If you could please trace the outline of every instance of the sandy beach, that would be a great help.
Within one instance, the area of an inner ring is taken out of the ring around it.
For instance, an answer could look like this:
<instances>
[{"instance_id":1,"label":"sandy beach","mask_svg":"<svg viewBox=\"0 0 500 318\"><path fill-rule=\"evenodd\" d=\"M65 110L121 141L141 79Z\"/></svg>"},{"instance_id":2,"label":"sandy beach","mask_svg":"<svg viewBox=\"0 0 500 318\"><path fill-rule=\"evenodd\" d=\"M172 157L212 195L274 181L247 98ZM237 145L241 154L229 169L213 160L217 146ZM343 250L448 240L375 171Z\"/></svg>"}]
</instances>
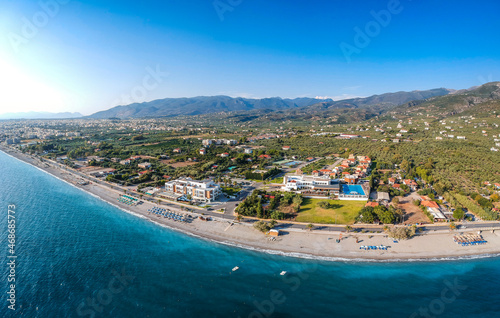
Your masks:
<instances>
[{"instance_id":1,"label":"sandy beach","mask_svg":"<svg viewBox=\"0 0 500 318\"><path fill-rule=\"evenodd\" d=\"M311 231L295 229L283 230L281 235L274 240L253 228L251 224L234 222L224 219L213 217L211 221L204 221L198 218L201 214L194 212L185 212L179 207L176 212L187 213L192 216L192 222L188 223L175 221L149 213L147 210L158 205L146 201L142 204L135 206L131 206L118 202L117 198L124 193L105 186L94 183L83 185L76 183L82 178L47 162L42 162L38 159L11 149L1 145L0 150L18 159L43 170L56 177L66 181L82 190L94 195L130 213L141 216L155 223L192 235L224 244L270 253L309 258L319 258L329 260L358 260L362 261L389 260L397 261L412 260L433 260L496 256L500 255L500 230L494 231L488 229L482 230L481 234L488 244L471 246L463 246L456 244L453 240L453 236L457 234L477 234L478 230L463 230L450 232L449 230L436 231L430 234L418 235L409 240L400 241L396 243L384 233L342 233L342 238L340 242L335 241L340 237L340 232ZM362 245L378 246L383 245L388 246L387 250L369 250L359 249Z\"/></svg>"}]
</instances>

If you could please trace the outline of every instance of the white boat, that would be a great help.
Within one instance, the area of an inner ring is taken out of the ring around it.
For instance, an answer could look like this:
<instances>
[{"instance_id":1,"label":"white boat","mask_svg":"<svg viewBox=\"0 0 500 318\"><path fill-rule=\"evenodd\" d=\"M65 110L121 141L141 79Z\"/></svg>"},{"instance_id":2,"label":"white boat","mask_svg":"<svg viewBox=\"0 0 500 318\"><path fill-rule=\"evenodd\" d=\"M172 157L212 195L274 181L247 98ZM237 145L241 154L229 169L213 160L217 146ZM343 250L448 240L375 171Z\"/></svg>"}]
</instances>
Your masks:
<instances>
[{"instance_id":1,"label":"white boat","mask_svg":"<svg viewBox=\"0 0 500 318\"><path fill-rule=\"evenodd\" d=\"M283 276L288 272L284 271L283 271L279 274L282 276Z\"/></svg>"},{"instance_id":2,"label":"white boat","mask_svg":"<svg viewBox=\"0 0 500 318\"><path fill-rule=\"evenodd\" d=\"M236 265L232 270L233 272L239 269L238 265L237 267Z\"/></svg>"}]
</instances>

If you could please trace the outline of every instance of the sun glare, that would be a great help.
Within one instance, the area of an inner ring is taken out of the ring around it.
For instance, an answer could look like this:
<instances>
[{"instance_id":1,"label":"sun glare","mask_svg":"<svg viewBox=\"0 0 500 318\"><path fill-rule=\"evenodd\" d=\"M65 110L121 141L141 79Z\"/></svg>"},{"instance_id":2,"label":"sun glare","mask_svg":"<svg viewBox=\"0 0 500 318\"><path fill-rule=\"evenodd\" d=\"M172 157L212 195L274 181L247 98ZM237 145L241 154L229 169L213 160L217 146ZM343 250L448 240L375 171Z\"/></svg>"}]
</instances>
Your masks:
<instances>
[{"instance_id":1,"label":"sun glare","mask_svg":"<svg viewBox=\"0 0 500 318\"><path fill-rule=\"evenodd\" d=\"M55 112L64 110L63 96L58 90L45 84L40 80L18 68L13 64L0 58L0 90L2 97L2 102L0 105L0 113L24 112L33 111L44 111Z\"/></svg>"}]
</instances>

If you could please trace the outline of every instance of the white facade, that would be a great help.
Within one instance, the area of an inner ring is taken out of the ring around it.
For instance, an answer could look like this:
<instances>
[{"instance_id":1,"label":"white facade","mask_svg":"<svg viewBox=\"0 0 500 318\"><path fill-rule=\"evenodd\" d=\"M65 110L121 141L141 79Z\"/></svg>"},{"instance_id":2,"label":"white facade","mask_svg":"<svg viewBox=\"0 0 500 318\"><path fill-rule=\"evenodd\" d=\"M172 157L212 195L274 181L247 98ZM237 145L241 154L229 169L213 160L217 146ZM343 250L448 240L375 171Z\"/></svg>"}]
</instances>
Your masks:
<instances>
[{"instance_id":1,"label":"white facade","mask_svg":"<svg viewBox=\"0 0 500 318\"><path fill-rule=\"evenodd\" d=\"M282 189L286 191L295 191L304 189L309 190L314 190L316 186L328 186L332 184L332 180L327 176L321 176L315 177L317 176L297 175L291 175L289 176L285 176L283 181L283 185Z\"/></svg>"},{"instance_id":2,"label":"white facade","mask_svg":"<svg viewBox=\"0 0 500 318\"><path fill-rule=\"evenodd\" d=\"M165 191L169 193L185 195L190 195L193 200L197 200L206 202L210 202L217 199L221 193L220 186L210 180L202 181L194 180L190 178L182 178L165 183Z\"/></svg>"}]
</instances>

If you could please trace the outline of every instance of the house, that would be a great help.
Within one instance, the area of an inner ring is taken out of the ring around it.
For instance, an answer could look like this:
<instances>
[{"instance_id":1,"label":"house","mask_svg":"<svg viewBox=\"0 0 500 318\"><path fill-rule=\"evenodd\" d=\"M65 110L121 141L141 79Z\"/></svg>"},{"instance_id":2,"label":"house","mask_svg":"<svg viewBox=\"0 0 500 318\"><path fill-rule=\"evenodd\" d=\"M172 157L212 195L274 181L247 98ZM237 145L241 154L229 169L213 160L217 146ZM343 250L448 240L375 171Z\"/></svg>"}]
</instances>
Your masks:
<instances>
[{"instance_id":1,"label":"house","mask_svg":"<svg viewBox=\"0 0 500 318\"><path fill-rule=\"evenodd\" d=\"M254 151L250 148L245 148L244 151L245 154L252 154L253 152Z\"/></svg>"},{"instance_id":2,"label":"house","mask_svg":"<svg viewBox=\"0 0 500 318\"><path fill-rule=\"evenodd\" d=\"M365 206L366 207L374 207L379 206L379 203L377 202L367 202Z\"/></svg>"},{"instance_id":3,"label":"house","mask_svg":"<svg viewBox=\"0 0 500 318\"><path fill-rule=\"evenodd\" d=\"M421 205L426 207L431 208L439 209L439 205L436 202L428 200L422 200L421 203Z\"/></svg>"},{"instance_id":4,"label":"house","mask_svg":"<svg viewBox=\"0 0 500 318\"><path fill-rule=\"evenodd\" d=\"M119 163L123 165L128 165L132 162L131 161L130 159L124 159L126 160L121 160Z\"/></svg>"},{"instance_id":5,"label":"house","mask_svg":"<svg viewBox=\"0 0 500 318\"><path fill-rule=\"evenodd\" d=\"M228 157L229 155L229 153L225 152L227 153L223 153L219 155L222 157Z\"/></svg>"},{"instance_id":6,"label":"house","mask_svg":"<svg viewBox=\"0 0 500 318\"><path fill-rule=\"evenodd\" d=\"M170 180L171 178L171 176L165 175L163 175L162 178L166 180Z\"/></svg>"},{"instance_id":7,"label":"house","mask_svg":"<svg viewBox=\"0 0 500 318\"><path fill-rule=\"evenodd\" d=\"M494 186L498 189L500 189L500 183L494 183Z\"/></svg>"},{"instance_id":8,"label":"house","mask_svg":"<svg viewBox=\"0 0 500 318\"><path fill-rule=\"evenodd\" d=\"M344 178L344 182L348 184L356 184L358 180L358 176L354 175L345 175Z\"/></svg>"},{"instance_id":9,"label":"house","mask_svg":"<svg viewBox=\"0 0 500 318\"><path fill-rule=\"evenodd\" d=\"M390 199L389 193L385 192L377 192L377 197L376 201L378 202L383 201L389 201Z\"/></svg>"},{"instance_id":10,"label":"house","mask_svg":"<svg viewBox=\"0 0 500 318\"><path fill-rule=\"evenodd\" d=\"M203 148L199 150L199 154L201 155L205 155L206 154L206 150L207 149Z\"/></svg>"},{"instance_id":11,"label":"house","mask_svg":"<svg viewBox=\"0 0 500 318\"><path fill-rule=\"evenodd\" d=\"M292 149L291 148L290 146L284 146L283 145L282 150L286 150L285 151Z\"/></svg>"},{"instance_id":12,"label":"house","mask_svg":"<svg viewBox=\"0 0 500 318\"><path fill-rule=\"evenodd\" d=\"M390 185L394 185L396 181L396 179L394 178L388 178L388 184Z\"/></svg>"},{"instance_id":13,"label":"house","mask_svg":"<svg viewBox=\"0 0 500 318\"><path fill-rule=\"evenodd\" d=\"M278 237L280 234L280 230L278 229L270 229L268 233L268 235L274 237Z\"/></svg>"},{"instance_id":14,"label":"house","mask_svg":"<svg viewBox=\"0 0 500 318\"><path fill-rule=\"evenodd\" d=\"M140 176L141 176L150 172L152 171L149 170L144 170L146 171L142 171L137 174Z\"/></svg>"},{"instance_id":15,"label":"house","mask_svg":"<svg viewBox=\"0 0 500 318\"><path fill-rule=\"evenodd\" d=\"M264 155L259 155L259 158L262 159L271 159L271 156L266 154L262 154Z\"/></svg>"},{"instance_id":16,"label":"house","mask_svg":"<svg viewBox=\"0 0 500 318\"><path fill-rule=\"evenodd\" d=\"M180 148L176 148L172 150L174 151L172 152L177 153L181 153L181 149Z\"/></svg>"},{"instance_id":17,"label":"house","mask_svg":"<svg viewBox=\"0 0 500 318\"><path fill-rule=\"evenodd\" d=\"M146 169L151 167L151 163L147 162L143 162L145 163L140 163L139 162L138 167Z\"/></svg>"},{"instance_id":18,"label":"house","mask_svg":"<svg viewBox=\"0 0 500 318\"><path fill-rule=\"evenodd\" d=\"M305 161L310 162L314 160L314 157L309 157L305 159L307 160Z\"/></svg>"},{"instance_id":19,"label":"house","mask_svg":"<svg viewBox=\"0 0 500 318\"><path fill-rule=\"evenodd\" d=\"M418 185L414 180L408 179L403 180L404 184L411 188L411 190L416 191L416 190L418 186Z\"/></svg>"}]
</instances>

